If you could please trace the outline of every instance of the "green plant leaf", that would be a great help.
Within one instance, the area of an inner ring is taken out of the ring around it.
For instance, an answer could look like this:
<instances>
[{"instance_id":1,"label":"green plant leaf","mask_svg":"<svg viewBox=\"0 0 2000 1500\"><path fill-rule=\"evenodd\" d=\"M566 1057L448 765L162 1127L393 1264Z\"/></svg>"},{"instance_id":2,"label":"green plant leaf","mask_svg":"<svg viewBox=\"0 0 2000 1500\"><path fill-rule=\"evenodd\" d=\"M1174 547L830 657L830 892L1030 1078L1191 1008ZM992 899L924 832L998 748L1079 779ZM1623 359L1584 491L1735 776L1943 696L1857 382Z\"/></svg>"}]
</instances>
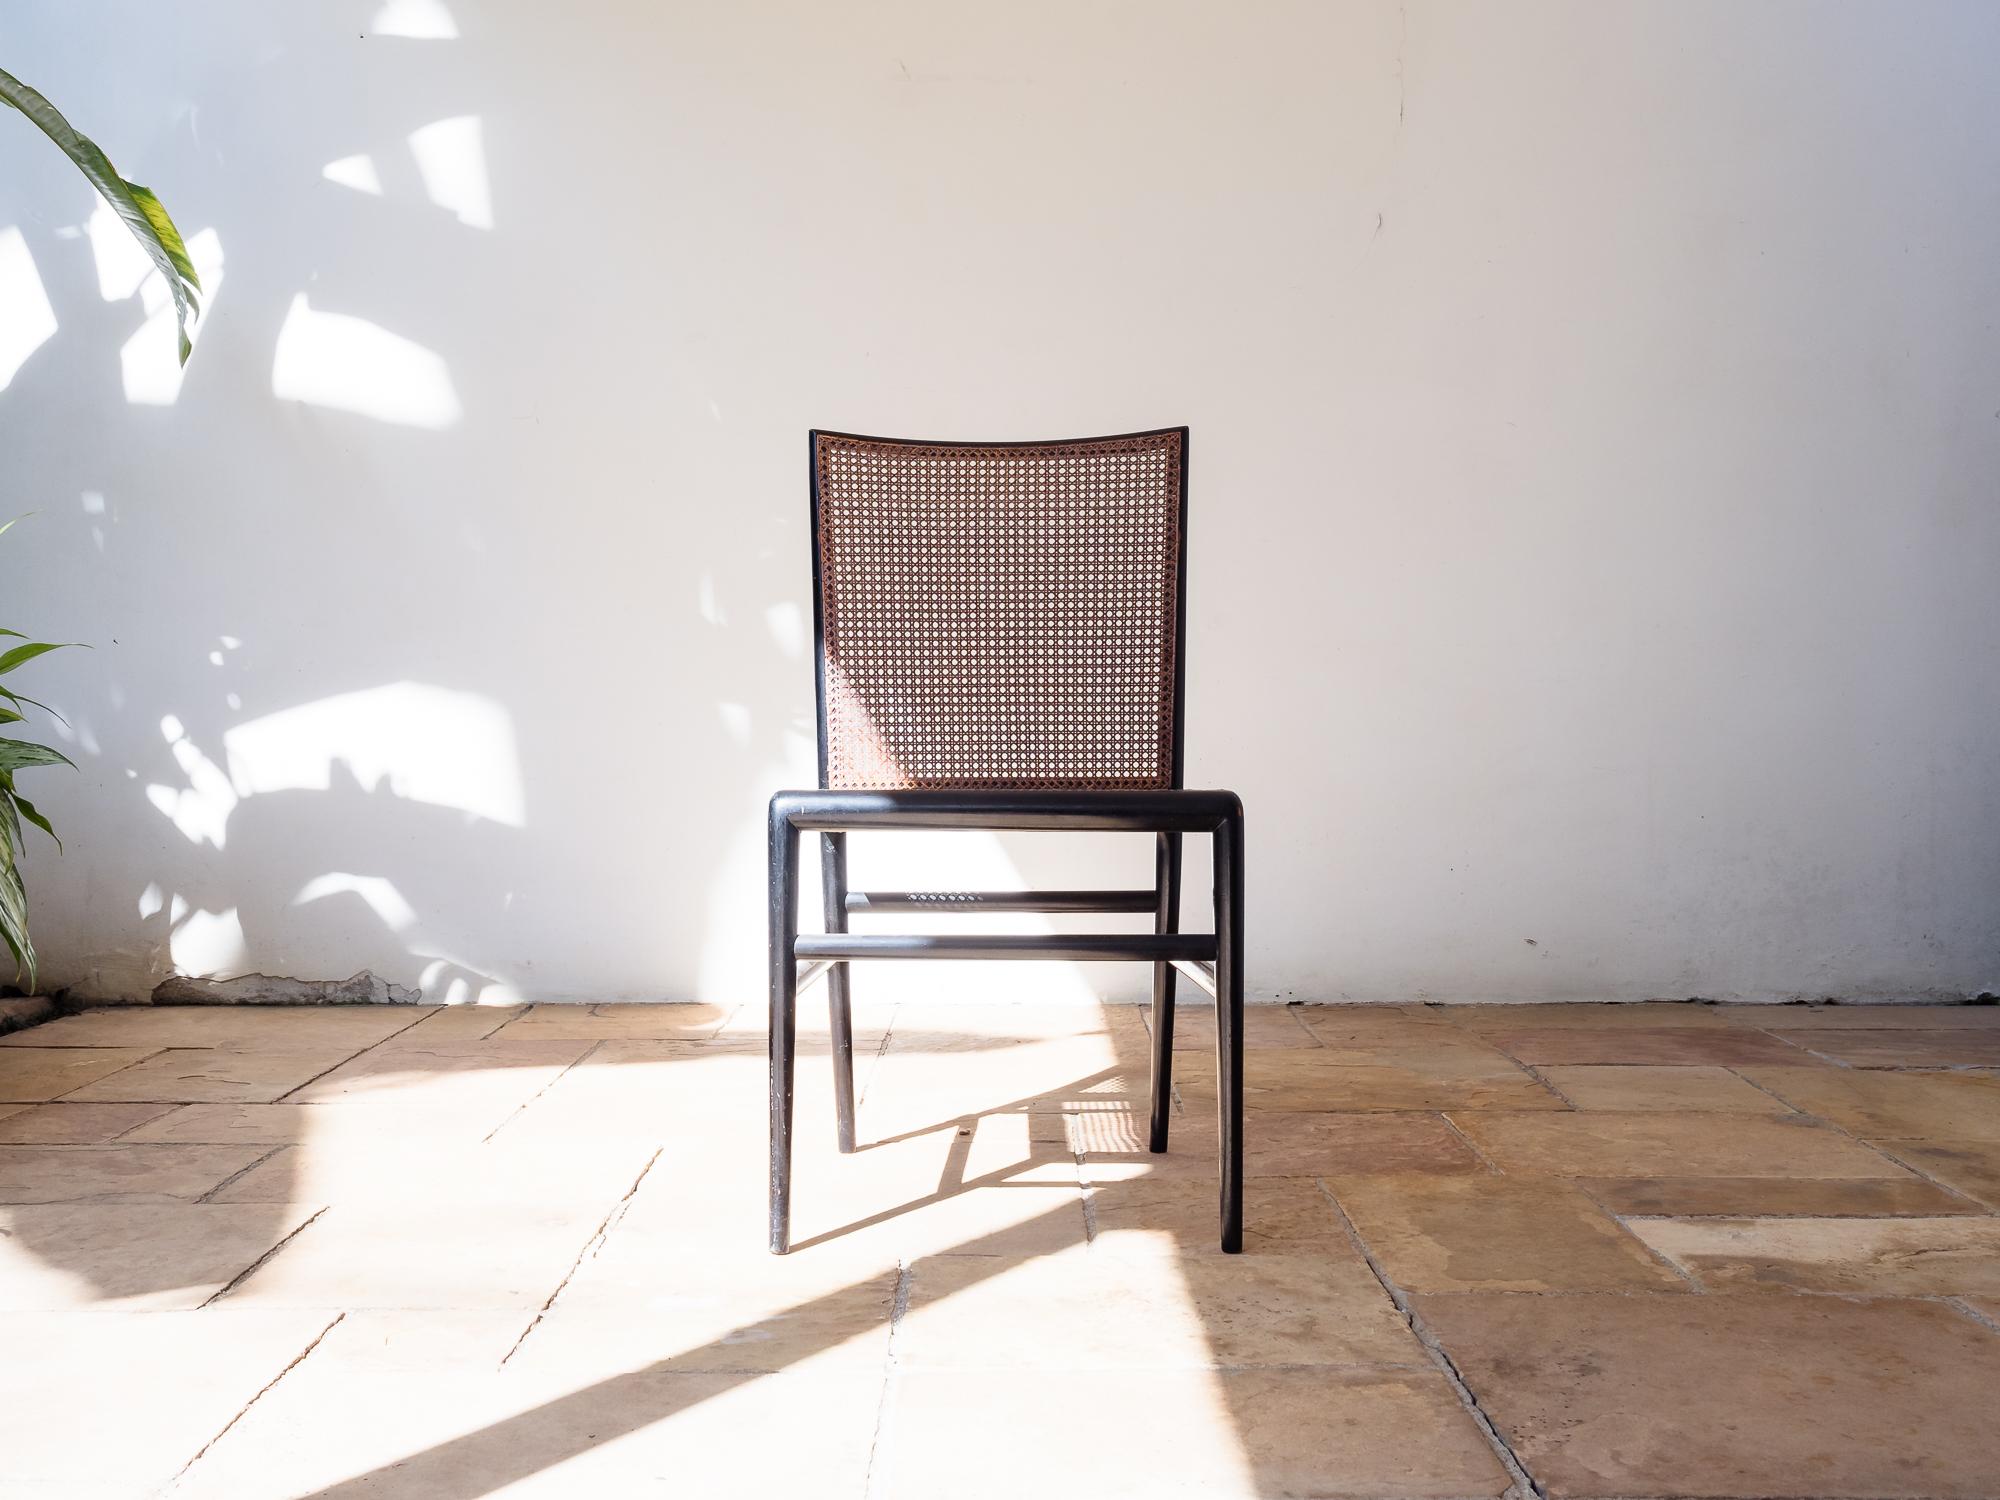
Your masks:
<instances>
[{"instance_id":1,"label":"green plant leaf","mask_svg":"<svg viewBox=\"0 0 2000 1500\"><path fill-rule=\"evenodd\" d=\"M66 643L31 642L11 649L0 656L0 675L6 674L28 661L54 650L61 649Z\"/></svg>"},{"instance_id":2,"label":"green plant leaf","mask_svg":"<svg viewBox=\"0 0 2000 1500\"><path fill-rule=\"evenodd\" d=\"M26 798L15 792L9 794L13 805L19 815L40 829L55 842L59 851L63 848L61 840L46 817Z\"/></svg>"},{"instance_id":3,"label":"green plant leaf","mask_svg":"<svg viewBox=\"0 0 2000 1500\"><path fill-rule=\"evenodd\" d=\"M32 994L36 979L36 957L27 928L25 891L16 862L16 850L19 840L14 830L18 825L12 792L0 792L0 804L4 804L5 816L0 816L0 938L15 961L17 981L25 977L25 988Z\"/></svg>"},{"instance_id":4,"label":"green plant leaf","mask_svg":"<svg viewBox=\"0 0 2000 1500\"><path fill-rule=\"evenodd\" d=\"M39 708L66 726L68 721L61 715L45 704L26 695L21 694L0 686L0 697L13 705L17 711L22 704Z\"/></svg>"},{"instance_id":5,"label":"green plant leaf","mask_svg":"<svg viewBox=\"0 0 2000 1500\"><path fill-rule=\"evenodd\" d=\"M127 226L164 277L175 304L179 330L179 358L184 365L192 350L187 328L198 317L200 282L181 235L153 191L121 177L101 148L81 133L38 91L0 69L0 100L21 111L65 152Z\"/></svg>"},{"instance_id":6,"label":"green plant leaf","mask_svg":"<svg viewBox=\"0 0 2000 1500\"><path fill-rule=\"evenodd\" d=\"M24 767L60 764L74 767L74 762L57 750L30 742L0 738L0 770L10 773Z\"/></svg>"}]
</instances>

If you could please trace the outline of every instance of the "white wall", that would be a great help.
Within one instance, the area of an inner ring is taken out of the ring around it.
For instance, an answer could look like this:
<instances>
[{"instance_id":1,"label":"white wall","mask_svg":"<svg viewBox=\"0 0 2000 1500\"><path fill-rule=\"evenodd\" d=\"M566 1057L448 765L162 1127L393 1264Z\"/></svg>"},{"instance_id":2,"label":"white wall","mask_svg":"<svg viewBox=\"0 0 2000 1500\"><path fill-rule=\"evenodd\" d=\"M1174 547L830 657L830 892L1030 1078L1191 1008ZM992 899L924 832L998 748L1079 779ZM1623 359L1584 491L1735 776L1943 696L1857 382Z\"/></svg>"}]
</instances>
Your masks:
<instances>
[{"instance_id":1,"label":"white wall","mask_svg":"<svg viewBox=\"0 0 2000 1500\"><path fill-rule=\"evenodd\" d=\"M13 679L66 713L82 774L29 773L69 852L36 847L28 869L49 982L95 996L138 996L171 971L339 977L365 966L435 997L752 998L760 983L762 801L811 775L804 430L1027 438L1192 423L1191 781L1239 789L1249 806L1252 989L1315 999L1959 994L2000 987L2000 63L2000 9L1988 4L776 4L386 0L162 6L15 0L0 31L0 65L47 90L226 267L205 339L177 388L165 327L78 176L18 117L0 123L0 277L0 367L4 510L39 512L0 545L0 621L94 644ZM953 879L1074 883L1144 876L1147 854L964 840Z\"/></svg>"}]
</instances>

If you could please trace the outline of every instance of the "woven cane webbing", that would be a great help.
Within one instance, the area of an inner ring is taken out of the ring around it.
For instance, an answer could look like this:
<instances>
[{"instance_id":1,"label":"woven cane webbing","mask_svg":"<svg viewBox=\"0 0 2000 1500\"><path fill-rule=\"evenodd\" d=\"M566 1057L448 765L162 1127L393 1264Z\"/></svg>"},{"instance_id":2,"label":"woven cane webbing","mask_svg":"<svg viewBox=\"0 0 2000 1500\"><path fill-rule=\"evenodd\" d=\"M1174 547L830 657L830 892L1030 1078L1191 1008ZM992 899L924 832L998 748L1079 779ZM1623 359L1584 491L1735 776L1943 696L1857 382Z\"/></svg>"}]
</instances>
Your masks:
<instances>
[{"instance_id":1,"label":"woven cane webbing","mask_svg":"<svg viewBox=\"0 0 2000 1500\"><path fill-rule=\"evenodd\" d=\"M815 451L827 786L831 788L1155 788L1173 785L1182 431L1021 446L939 445L817 434Z\"/></svg>"}]
</instances>

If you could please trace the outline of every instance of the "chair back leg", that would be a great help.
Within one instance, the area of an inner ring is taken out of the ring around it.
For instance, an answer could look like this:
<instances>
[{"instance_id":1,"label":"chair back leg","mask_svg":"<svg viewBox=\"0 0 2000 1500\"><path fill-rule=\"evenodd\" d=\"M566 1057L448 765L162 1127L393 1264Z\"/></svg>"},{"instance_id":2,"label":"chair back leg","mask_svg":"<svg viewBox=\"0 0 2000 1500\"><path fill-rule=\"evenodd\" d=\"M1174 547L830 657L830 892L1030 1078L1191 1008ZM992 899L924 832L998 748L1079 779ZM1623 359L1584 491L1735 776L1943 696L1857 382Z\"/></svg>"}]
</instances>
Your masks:
<instances>
[{"instance_id":1,"label":"chair back leg","mask_svg":"<svg viewBox=\"0 0 2000 1500\"><path fill-rule=\"evenodd\" d=\"M837 960L827 974L838 1148L844 1154L856 1150L856 1139L851 1002L851 963ZM847 835L841 831L821 834L822 874L825 931L830 933L847 932Z\"/></svg>"},{"instance_id":2,"label":"chair back leg","mask_svg":"<svg viewBox=\"0 0 2000 1500\"><path fill-rule=\"evenodd\" d=\"M1151 1107L1149 1151L1161 1154L1168 1149L1171 1112L1173 1037L1176 972L1171 963L1157 962L1154 966L1152 1004ZM1155 888L1157 893L1156 934L1178 933L1182 858L1182 835L1176 831L1157 834Z\"/></svg>"},{"instance_id":3,"label":"chair back leg","mask_svg":"<svg viewBox=\"0 0 2000 1500\"><path fill-rule=\"evenodd\" d=\"M793 1107L796 1037L796 945L799 871L799 835L786 815L774 807L770 820L768 880L770 969L769 1076L770 1139L769 1186L769 1246L773 1254L785 1254L789 1248Z\"/></svg>"},{"instance_id":4,"label":"chair back leg","mask_svg":"<svg viewBox=\"0 0 2000 1500\"><path fill-rule=\"evenodd\" d=\"M1243 1109L1243 956L1244 822L1240 811L1225 819L1214 834L1215 929L1217 936L1216 1009L1218 1130L1220 1145L1220 1239L1222 1252L1239 1253L1242 1247Z\"/></svg>"}]
</instances>

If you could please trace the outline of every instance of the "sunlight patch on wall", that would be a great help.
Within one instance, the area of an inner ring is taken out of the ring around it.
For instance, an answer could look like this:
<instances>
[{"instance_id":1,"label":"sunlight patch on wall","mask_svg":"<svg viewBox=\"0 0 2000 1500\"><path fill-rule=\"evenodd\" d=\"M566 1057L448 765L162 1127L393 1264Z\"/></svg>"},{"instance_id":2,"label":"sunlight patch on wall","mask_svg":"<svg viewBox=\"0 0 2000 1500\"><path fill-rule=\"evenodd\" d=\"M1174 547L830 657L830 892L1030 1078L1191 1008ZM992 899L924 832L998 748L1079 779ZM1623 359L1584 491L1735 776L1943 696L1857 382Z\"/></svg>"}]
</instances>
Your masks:
<instances>
[{"instance_id":1,"label":"sunlight patch on wall","mask_svg":"<svg viewBox=\"0 0 2000 1500\"><path fill-rule=\"evenodd\" d=\"M382 195L383 189L379 175L371 157L365 154L357 154L329 162L322 170L322 177L326 180L365 193L378 196Z\"/></svg>"},{"instance_id":2,"label":"sunlight patch on wall","mask_svg":"<svg viewBox=\"0 0 2000 1500\"><path fill-rule=\"evenodd\" d=\"M26 360L58 330L57 320L21 230L17 226L0 231L0 390L5 390Z\"/></svg>"},{"instance_id":3,"label":"sunlight patch on wall","mask_svg":"<svg viewBox=\"0 0 2000 1500\"><path fill-rule=\"evenodd\" d=\"M352 894L360 898L390 931L405 932L417 923L417 914L392 881L385 877L361 875L344 872L329 872L307 882L289 903L295 908L307 905L315 901L342 894Z\"/></svg>"},{"instance_id":4,"label":"sunlight patch on wall","mask_svg":"<svg viewBox=\"0 0 2000 1500\"><path fill-rule=\"evenodd\" d=\"M147 320L120 350L121 373L125 397L129 404L171 406L177 401L186 372L179 359L176 312L163 277L147 263L148 271L139 285ZM188 252L202 278L201 320L190 328L190 338L196 340L212 314L224 279L224 257L219 236L213 228L206 228L187 240ZM120 231L127 243L136 244L120 225ZM100 285L104 267L100 261Z\"/></svg>"},{"instance_id":5,"label":"sunlight patch on wall","mask_svg":"<svg viewBox=\"0 0 2000 1500\"><path fill-rule=\"evenodd\" d=\"M272 379L273 394L281 399L367 416L388 423L437 430L455 425L463 413L444 360L437 353L358 317L312 310L304 293L296 295L278 336Z\"/></svg>"},{"instance_id":6,"label":"sunlight patch on wall","mask_svg":"<svg viewBox=\"0 0 2000 1500\"><path fill-rule=\"evenodd\" d=\"M786 658L797 660L805 656L810 637L804 613L795 602L783 601L770 605L764 612L766 627L773 642Z\"/></svg>"},{"instance_id":7,"label":"sunlight patch on wall","mask_svg":"<svg viewBox=\"0 0 2000 1500\"><path fill-rule=\"evenodd\" d=\"M218 912L191 910L170 935L169 948L175 972L219 976L243 972L249 961L249 951L236 907Z\"/></svg>"},{"instance_id":8,"label":"sunlight patch on wall","mask_svg":"<svg viewBox=\"0 0 2000 1500\"><path fill-rule=\"evenodd\" d=\"M452 40L460 36L454 19L442 0L388 0L377 14L370 29L377 35L426 40Z\"/></svg>"},{"instance_id":9,"label":"sunlight patch on wall","mask_svg":"<svg viewBox=\"0 0 2000 1500\"><path fill-rule=\"evenodd\" d=\"M490 187L480 119L474 115L439 120L412 133L408 140L427 193L432 203L453 213L461 223L483 229L494 228Z\"/></svg>"},{"instance_id":10,"label":"sunlight patch on wall","mask_svg":"<svg viewBox=\"0 0 2000 1500\"><path fill-rule=\"evenodd\" d=\"M227 825L240 799L229 778L187 737L183 724L170 714L162 719L160 729L173 757L187 779L185 788L150 783L144 790L149 802L173 823L179 832L193 844L209 843L219 850L225 846Z\"/></svg>"},{"instance_id":11,"label":"sunlight patch on wall","mask_svg":"<svg viewBox=\"0 0 2000 1500\"><path fill-rule=\"evenodd\" d=\"M122 220L101 198L84 227L91 249L101 297L108 302L122 301L133 295L150 274L155 272L154 264Z\"/></svg>"},{"instance_id":12,"label":"sunlight patch on wall","mask_svg":"<svg viewBox=\"0 0 2000 1500\"><path fill-rule=\"evenodd\" d=\"M319 700L234 726L224 734L225 756L234 788L240 796L291 790L329 790L338 762L365 790L447 808L518 828L525 821L522 779L511 720L505 709L488 698L418 682L400 682Z\"/></svg>"}]
</instances>

